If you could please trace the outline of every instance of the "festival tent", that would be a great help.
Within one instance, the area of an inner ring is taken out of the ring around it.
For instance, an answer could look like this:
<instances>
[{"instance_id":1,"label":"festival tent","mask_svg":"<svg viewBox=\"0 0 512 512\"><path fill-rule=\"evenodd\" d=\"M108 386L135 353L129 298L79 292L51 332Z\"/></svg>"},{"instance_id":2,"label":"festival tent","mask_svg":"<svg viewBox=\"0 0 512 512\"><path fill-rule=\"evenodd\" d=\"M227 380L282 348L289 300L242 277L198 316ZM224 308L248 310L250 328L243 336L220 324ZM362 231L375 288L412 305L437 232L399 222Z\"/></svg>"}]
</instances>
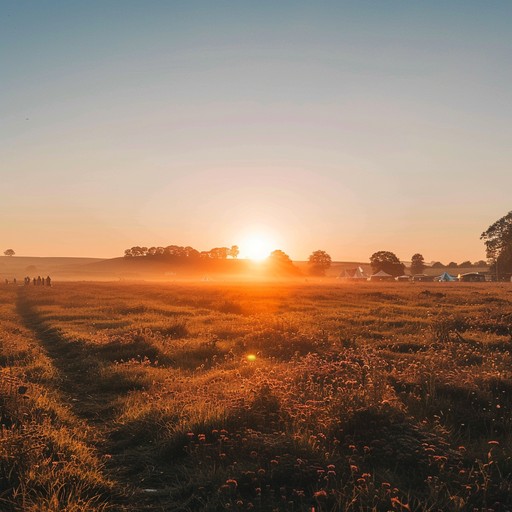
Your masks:
<instances>
[{"instance_id":1,"label":"festival tent","mask_svg":"<svg viewBox=\"0 0 512 512\"><path fill-rule=\"evenodd\" d=\"M378 272L369 277L372 282L373 281L387 281L394 280L393 276L381 270L381 271Z\"/></svg>"},{"instance_id":2,"label":"festival tent","mask_svg":"<svg viewBox=\"0 0 512 512\"><path fill-rule=\"evenodd\" d=\"M338 276L341 278L353 280L366 280L368 276L364 273L363 269L359 266L359 267L351 269L345 269L343 273Z\"/></svg>"},{"instance_id":3,"label":"festival tent","mask_svg":"<svg viewBox=\"0 0 512 512\"><path fill-rule=\"evenodd\" d=\"M438 276L437 280L440 282L450 282L457 281L457 278L453 276L446 272L444 272L444 273L439 276Z\"/></svg>"}]
</instances>

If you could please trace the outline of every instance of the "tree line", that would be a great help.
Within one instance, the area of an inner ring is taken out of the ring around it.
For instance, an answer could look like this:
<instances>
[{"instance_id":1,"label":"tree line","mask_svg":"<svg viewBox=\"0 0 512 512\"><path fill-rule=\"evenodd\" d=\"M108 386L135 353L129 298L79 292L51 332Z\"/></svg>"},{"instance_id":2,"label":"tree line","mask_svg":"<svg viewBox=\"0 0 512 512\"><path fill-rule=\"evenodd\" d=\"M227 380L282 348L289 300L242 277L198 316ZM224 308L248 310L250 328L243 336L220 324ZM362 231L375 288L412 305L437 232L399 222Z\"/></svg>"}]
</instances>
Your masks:
<instances>
[{"instance_id":1,"label":"tree line","mask_svg":"<svg viewBox=\"0 0 512 512\"><path fill-rule=\"evenodd\" d=\"M199 251L189 246L170 245L165 247L147 247L135 246L124 251L125 258L140 257L162 257L168 259L184 259L188 260L211 259L225 259L230 258L234 259L238 258L239 252L238 246L234 245L230 247L221 247L213 248L208 251Z\"/></svg>"},{"instance_id":2,"label":"tree line","mask_svg":"<svg viewBox=\"0 0 512 512\"><path fill-rule=\"evenodd\" d=\"M491 272L499 279L510 276L512 272L512 210L491 225L480 237L484 242ZM170 245L165 247L145 247L135 246L124 251L125 258L142 257L156 258L160 257L174 260L215 260L238 259L239 249L236 245L229 247L217 247L207 251L199 251L189 246ZM394 276L399 276L405 273L405 266L394 253L387 251L378 251L370 256L370 264L374 273L383 271ZM330 268L332 261L331 257L325 250L316 250L308 258L308 274L322 276ZM299 269L295 266L289 256L281 250L276 250L271 253L267 260L268 267L281 270L286 273L300 273ZM446 265L435 261L430 268L459 268L482 267L487 266L487 261L481 260L473 263L467 259L459 264L452 262ZM411 258L410 274L421 274L427 266L421 253L415 253ZM13 250L9 249L3 253L10 256L15 254Z\"/></svg>"}]
</instances>

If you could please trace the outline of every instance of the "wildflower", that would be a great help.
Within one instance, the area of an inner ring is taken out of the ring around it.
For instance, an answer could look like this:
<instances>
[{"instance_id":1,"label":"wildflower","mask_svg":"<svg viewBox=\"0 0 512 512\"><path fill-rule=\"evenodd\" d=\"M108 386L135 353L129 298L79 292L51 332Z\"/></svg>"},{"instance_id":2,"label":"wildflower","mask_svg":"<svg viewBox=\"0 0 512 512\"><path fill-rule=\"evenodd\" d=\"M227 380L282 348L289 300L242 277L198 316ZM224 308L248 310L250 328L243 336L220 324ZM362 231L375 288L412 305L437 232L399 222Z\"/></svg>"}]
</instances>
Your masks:
<instances>
[{"instance_id":1,"label":"wildflower","mask_svg":"<svg viewBox=\"0 0 512 512\"><path fill-rule=\"evenodd\" d=\"M318 500L327 498L327 493L325 490L321 490L314 493L314 497Z\"/></svg>"},{"instance_id":2,"label":"wildflower","mask_svg":"<svg viewBox=\"0 0 512 512\"><path fill-rule=\"evenodd\" d=\"M226 479L226 484L232 488L232 489L236 489L238 485L237 480L233 479L228 479L227 481Z\"/></svg>"}]
</instances>

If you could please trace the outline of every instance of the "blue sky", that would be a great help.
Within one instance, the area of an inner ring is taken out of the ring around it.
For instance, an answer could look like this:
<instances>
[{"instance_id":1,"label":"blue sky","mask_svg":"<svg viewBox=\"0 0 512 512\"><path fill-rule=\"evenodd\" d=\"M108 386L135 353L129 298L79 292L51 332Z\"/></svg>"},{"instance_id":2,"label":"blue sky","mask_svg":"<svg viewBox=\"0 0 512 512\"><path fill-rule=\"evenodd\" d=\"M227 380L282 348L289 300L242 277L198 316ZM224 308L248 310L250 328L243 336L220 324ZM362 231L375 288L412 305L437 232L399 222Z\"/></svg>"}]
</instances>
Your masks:
<instances>
[{"instance_id":1,"label":"blue sky","mask_svg":"<svg viewBox=\"0 0 512 512\"><path fill-rule=\"evenodd\" d=\"M512 5L508 2L380 2L261 2L3 1L0 19L0 62L2 70L0 104L0 170L4 192L0 207L0 240L19 254L115 256L131 245L191 245L200 249L234 244L258 231L296 259L306 258L314 249L326 249L336 260L366 260L376 250L392 250L403 260L420 251L427 260L458 261L485 257L479 234L510 209L509 192L512 185L511 115L512 39L509 34Z\"/></svg>"}]
</instances>

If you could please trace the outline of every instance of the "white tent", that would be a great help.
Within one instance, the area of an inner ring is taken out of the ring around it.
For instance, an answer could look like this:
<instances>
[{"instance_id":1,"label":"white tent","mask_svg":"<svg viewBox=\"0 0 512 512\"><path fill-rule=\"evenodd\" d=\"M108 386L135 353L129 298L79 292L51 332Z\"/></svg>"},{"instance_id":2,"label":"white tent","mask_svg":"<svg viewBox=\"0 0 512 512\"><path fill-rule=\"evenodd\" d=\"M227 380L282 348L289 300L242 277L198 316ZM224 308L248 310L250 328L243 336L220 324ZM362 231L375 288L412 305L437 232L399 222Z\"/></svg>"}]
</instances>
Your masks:
<instances>
[{"instance_id":1,"label":"white tent","mask_svg":"<svg viewBox=\"0 0 512 512\"><path fill-rule=\"evenodd\" d=\"M351 269L345 269L344 271L339 277L344 279L353 280L366 280L368 277L364 272L362 268L359 265L359 267Z\"/></svg>"},{"instance_id":2,"label":"white tent","mask_svg":"<svg viewBox=\"0 0 512 512\"><path fill-rule=\"evenodd\" d=\"M378 272L370 276L370 280L375 281L381 281L394 280L393 276L381 270L381 271Z\"/></svg>"}]
</instances>

